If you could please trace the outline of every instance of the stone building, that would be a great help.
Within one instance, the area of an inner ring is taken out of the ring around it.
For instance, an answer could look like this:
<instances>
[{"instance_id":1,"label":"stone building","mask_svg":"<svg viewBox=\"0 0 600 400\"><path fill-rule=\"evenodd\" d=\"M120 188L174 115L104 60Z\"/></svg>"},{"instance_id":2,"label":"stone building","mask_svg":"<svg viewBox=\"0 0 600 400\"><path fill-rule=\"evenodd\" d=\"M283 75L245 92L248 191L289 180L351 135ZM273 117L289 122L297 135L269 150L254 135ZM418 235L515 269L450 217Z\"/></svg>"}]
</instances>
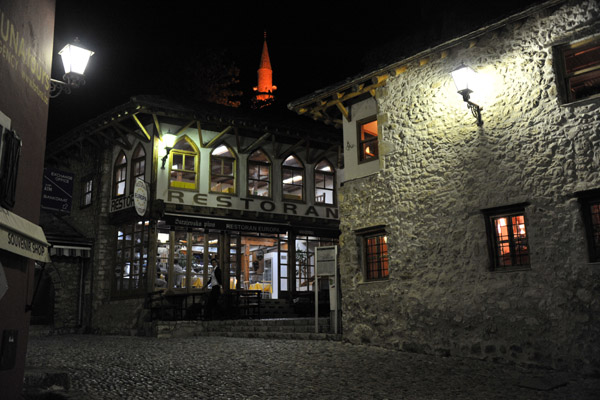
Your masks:
<instances>
[{"instance_id":1,"label":"stone building","mask_svg":"<svg viewBox=\"0 0 600 400\"><path fill-rule=\"evenodd\" d=\"M340 268L343 298L344 338L350 341L431 354L471 357L596 373L600 372L600 220L598 216L600 205L600 8L597 0L545 2L465 35L408 56L290 103L288 109L343 129L344 163L339 194L340 231ZM450 74L465 64L478 74L463 99Z\"/></svg>"},{"instance_id":2,"label":"stone building","mask_svg":"<svg viewBox=\"0 0 600 400\"><path fill-rule=\"evenodd\" d=\"M73 176L73 200L70 213L45 212L52 249L63 248L63 252L52 254L49 277L54 289L53 329L66 331L79 329L99 333L146 334L150 318L147 299L150 293L159 292L176 308L170 318L196 318L189 306L204 295L212 269L211 262L215 258L222 268L226 299L244 291L258 293L263 302L310 298L314 282L314 247L335 244L339 235L336 177L340 140L335 131L291 114L283 120L270 111L245 111L212 105L182 103L153 96L135 96L129 101L85 123L48 145L45 167Z\"/></svg>"}]
</instances>

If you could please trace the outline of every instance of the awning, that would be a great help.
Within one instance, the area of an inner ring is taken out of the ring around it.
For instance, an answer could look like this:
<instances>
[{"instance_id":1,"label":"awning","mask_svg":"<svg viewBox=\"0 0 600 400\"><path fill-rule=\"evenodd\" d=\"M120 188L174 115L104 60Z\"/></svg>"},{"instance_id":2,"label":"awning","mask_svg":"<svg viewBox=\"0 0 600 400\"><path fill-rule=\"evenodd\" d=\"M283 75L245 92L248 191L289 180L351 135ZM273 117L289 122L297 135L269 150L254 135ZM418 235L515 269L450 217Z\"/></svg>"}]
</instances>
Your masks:
<instances>
[{"instance_id":1,"label":"awning","mask_svg":"<svg viewBox=\"0 0 600 400\"><path fill-rule=\"evenodd\" d=\"M0 248L15 254L35 260L45 262L50 262L48 247L50 246L41 227L5 209L0 209Z\"/></svg>"},{"instance_id":2,"label":"awning","mask_svg":"<svg viewBox=\"0 0 600 400\"><path fill-rule=\"evenodd\" d=\"M86 247L67 245L53 245L50 249L50 255L52 256L75 257L90 258L91 252L91 247Z\"/></svg>"}]
</instances>

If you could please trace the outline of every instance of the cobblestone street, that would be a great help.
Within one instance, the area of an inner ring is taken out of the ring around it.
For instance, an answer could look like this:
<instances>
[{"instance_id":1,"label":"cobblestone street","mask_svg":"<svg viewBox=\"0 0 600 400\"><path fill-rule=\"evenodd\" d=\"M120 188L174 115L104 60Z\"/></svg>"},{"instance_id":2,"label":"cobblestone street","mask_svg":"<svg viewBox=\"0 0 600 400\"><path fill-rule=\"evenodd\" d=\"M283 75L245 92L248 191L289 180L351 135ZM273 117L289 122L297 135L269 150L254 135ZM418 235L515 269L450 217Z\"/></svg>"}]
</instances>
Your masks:
<instances>
[{"instance_id":1,"label":"cobblestone street","mask_svg":"<svg viewBox=\"0 0 600 400\"><path fill-rule=\"evenodd\" d=\"M72 380L68 398L85 399L377 399L439 400L456 399L558 399L595 400L599 398L600 380L535 369L527 369L470 359L445 358L400 352L373 347L351 345L336 341L273 340L246 338L200 337L162 340L154 338L113 336L65 335L67 336L31 337L27 357L27 372L35 371L39 368L66 372Z\"/></svg>"}]
</instances>

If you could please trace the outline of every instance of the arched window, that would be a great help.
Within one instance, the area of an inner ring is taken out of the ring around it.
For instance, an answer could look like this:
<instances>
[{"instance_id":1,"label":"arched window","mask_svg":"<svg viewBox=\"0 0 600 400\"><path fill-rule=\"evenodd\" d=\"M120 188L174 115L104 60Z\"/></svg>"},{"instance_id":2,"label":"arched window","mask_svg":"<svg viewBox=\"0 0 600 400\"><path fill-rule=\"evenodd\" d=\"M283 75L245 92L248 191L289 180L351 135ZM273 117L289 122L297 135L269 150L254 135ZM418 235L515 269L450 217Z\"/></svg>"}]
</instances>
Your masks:
<instances>
[{"instance_id":1,"label":"arched window","mask_svg":"<svg viewBox=\"0 0 600 400\"><path fill-rule=\"evenodd\" d=\"M195 190L198 186L199 152L196 146L187 136L183 136L175 143L173 148L170 153L171 161L169 186L175 188Z\"/></svg>"},{"instance_id":2,"label":"arched window","mask_svg":"<svg viewBox=\"0 0 600 400\"><path fill-rule=\"evenodd\" d=\"M293 200L304 201L304 167L300 160L295 155L290 155L282 162L282 184L283 200Z\"/></svg>"},{"instance_id":3,"label":"arched window","mask_svg":"<svg viewBox=\"0 0 600 400\"><path fill-rule=\"evenodd\" d=\"M267 155L260 149L253 152L248 158L248 187L247 194L250 196L271 197L271 162Z\"/></svg>"},{"instance_id":4,"label":"arched window","mask_svg":"<svg viewBox=\"0 0 600 400\"><path fill-rule=\"evenodd\" d=\"M333 167L327 160L323 160L316 165L314 174L315 178L315 204L327 204L331 205L334 204L335 184L335 172Z\"/></svg>"},{"instance_id":5,"label":"arched window","mask_svg":"<svg viewBox=\"0 0 600 400\"><path fill-rule=\"evenodd\" d=\"M136 148L133 154L132 161L132 166L131 173L132 177L131 182L131 190L133 190L137 177L145 181L145 159L146 155L145 151L143 147L140 143Z\"/></svg>"},{"instance_id":6,"label":"arched window","mask_svg":"<svg viewBox=\"0 0 600 400\"><path fill-rule=\"evenodd\" d=\"M126 183L127 163L127 159L125 154L122 150L117 157L115 161L114 168L113 195L114 197L123 196L125 193Z\"/></svg>"},{"instance_id":7,"label":"arched window","mask_svg":"<svg viewBox=\"0 0 600 400\"><path fill-rule=\"evenodd\" d=\"M236 192L235 178L236 166L236 159L232 150L227 145L220 145L211 152L211 177L210 190L211 192L235 194Z\"/></svg>"}]
</instances>

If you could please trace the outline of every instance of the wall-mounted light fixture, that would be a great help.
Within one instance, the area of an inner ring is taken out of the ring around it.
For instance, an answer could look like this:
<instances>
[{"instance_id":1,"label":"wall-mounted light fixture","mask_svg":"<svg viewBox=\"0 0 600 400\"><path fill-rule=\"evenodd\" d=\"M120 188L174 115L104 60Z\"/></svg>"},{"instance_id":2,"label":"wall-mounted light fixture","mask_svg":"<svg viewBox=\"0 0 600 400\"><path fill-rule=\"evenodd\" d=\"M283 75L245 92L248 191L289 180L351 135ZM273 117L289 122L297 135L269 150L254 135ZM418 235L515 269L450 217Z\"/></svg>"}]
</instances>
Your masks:
<instances>
[{"instance_id":1,"label":"wall-mounted light fixture","mask_svg":"<svg viewBox=\"0 0 600 400\"><path fill-rule=\"evenodd\" d=\"M76 37L73 44L68 44L59 52L64 66L65 73L63 76L64 82L51 78L50 93L49 97L54 98L63 93L70 94L72 88L78 88L84 85L85 83L84 73L90 58L95 53L80 46L79 41Z\"/></svg>"},{"instance_id":2,"label":"wall-mounted light fixture","mask_svg":"<svg viewBox=\"0 0 600 400\"><path fill-rule=\"evenodd\" d=\"M163 156L161 169L165 169L165 164L167 159L168 159L170 152L173 148L176 138L176 136L170 133L167 133L162 135L162 141L165 146L166 154Z\"/></svg>"},{"instance_id":3,"label":"wall-mounted light fixture","mask_svg":"<svg viewBox=\"0 0 600 400\"><path fill-rule=\"evenodd\" d=\"M473 115L477 120L477 125L482 127L483 123L481 113L482 107L470 101L470 95L473 91L472 88L475 78L475 72L469 67L462 64L458 68L451 72L456 87L459 94L461 94L469 109Z\"/></svg>"}]
</instances>

